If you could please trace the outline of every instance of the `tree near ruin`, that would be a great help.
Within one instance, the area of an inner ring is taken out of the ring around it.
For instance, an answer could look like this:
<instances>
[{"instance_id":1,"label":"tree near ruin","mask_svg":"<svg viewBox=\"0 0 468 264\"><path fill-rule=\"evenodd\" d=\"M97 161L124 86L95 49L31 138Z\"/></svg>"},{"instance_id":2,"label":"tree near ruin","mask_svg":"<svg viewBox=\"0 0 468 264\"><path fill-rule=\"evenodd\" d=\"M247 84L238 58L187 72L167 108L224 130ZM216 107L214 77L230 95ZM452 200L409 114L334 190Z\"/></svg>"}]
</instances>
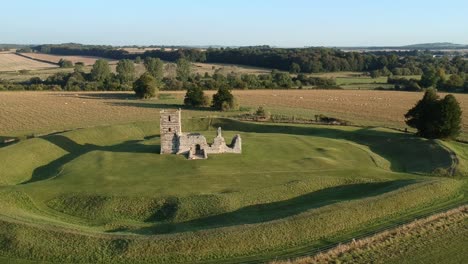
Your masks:
<instances>
[{"instance_id":1,"label":"tree near ruin","mask_svg":"<svg viewBox=\"0 0 468 264\"><path fill-rule=\"evenodd\" d=\"M421 100L411 109L405 115L407 125L417 129L417 135L427 138L436 139L436 138L447 139L453 139L457 137L461 129L461 116L462 112L459 104L454 96L449 94L442 99L441 100L434 89L428 89Z\"/></svg>"}]
</instances>

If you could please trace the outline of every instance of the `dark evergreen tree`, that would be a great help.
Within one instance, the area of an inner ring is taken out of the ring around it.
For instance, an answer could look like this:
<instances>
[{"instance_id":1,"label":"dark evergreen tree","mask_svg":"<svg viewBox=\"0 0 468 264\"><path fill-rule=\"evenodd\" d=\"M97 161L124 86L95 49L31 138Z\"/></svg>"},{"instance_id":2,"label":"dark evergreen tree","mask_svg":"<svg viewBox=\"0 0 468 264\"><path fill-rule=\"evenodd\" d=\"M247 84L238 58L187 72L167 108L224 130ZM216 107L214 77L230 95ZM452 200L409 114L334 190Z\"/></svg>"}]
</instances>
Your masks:
<instances>
[{"instance_id":1,"label":"dark evergreen tree","mask_svg":"<svg viewBox=\"0 0 468 264\"><path fill-rule=\"evenodd\" d=\"M184 100L184 104L188 106L196 107L205 106L206 104L206 99L204 95L204 93L201 87L195 85L191 85L187 90Z\"/></svg>"},{"instance_id":2,"label":"dark evergreen tree","mask_svg":"<svg viewBox=\"0 0 468 264\"><path fill-rule=\"evenodd\" d=\"M234 109L237 107L235 99L231 92L227 87L223 85L219 88L217 93L213 95L212 106L217 110L225 111Z\"/></svg>"},{"instance_id":3,"label":"dark evergreen tree","mask_svg":"<svg viewBox=\"0 0 468 264\"><path fill-rule=\"evenodd\" d=\"M439 109L440 113L439 122L436 126L439 138L456 138L459 134L461 130L461 118L462 112L459 103L453 95L449 94L444 97L445 98L440 101L440 105Z\"/></svg>"},{"instance_id":4,"label":"dark evergreen tree","mask_svg":"<svg viewBox=\"0 0 468 264\"><path fill-rule=\"evenodd\" d=\"M440 100L439 97L434 89L428 89L421 100L411 109L408 112L405 116L406 122L409 126L417 129L417 134L426 138L442 138L447 139L454 138L459 134L461 127L461 110L457 101L453 95L447 95L444 99Z\"/></svg>"}]
</instances>

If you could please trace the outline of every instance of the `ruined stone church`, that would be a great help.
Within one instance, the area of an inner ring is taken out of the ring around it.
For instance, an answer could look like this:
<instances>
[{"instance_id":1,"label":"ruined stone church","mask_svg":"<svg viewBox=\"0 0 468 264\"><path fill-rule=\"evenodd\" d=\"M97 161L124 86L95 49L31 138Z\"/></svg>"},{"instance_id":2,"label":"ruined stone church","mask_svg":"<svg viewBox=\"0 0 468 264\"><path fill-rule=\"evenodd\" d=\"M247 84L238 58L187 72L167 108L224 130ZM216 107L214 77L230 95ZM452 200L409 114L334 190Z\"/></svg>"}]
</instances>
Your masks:
<instances>
[{"instance_id":1,"label":"ruined stone church","mask_svg":"<svg viewBox=\"0 0 468 264\"><path fill-rule=\"evenodd\" d=\"M241 143L242 144L240 135L235 135L230 145L227 145L222 135L221 128L218 128L216 136L212 144L208 144L206 138L202 135L198 133L183 133L181 123L181 110L165 109L160 111L160 118L161 154L179 154L186 155L190 159L206 159L209 154L232 153L236 153L240 154L242 151Z\"/></svg>"}]
</instances>

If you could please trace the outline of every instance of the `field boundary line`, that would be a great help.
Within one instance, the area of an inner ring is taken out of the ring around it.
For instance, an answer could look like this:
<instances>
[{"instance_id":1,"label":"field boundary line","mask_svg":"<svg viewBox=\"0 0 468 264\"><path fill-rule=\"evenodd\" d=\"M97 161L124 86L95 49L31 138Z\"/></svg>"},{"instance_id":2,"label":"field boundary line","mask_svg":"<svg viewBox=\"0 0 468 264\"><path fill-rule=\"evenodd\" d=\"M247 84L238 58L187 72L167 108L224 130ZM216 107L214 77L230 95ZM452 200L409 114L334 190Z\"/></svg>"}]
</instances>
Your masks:
<instances>
[{"instance_id":1,"label":"field boundary line","mask_svg":"<svg viewBox=\"0 0 468 264\"><path fill-rule=\"evenodd\" d=\"M32 57L30 57L21 53L17 52L14 53L14 54L28 59L44 63L50 64L55 66L59 66L59 64L58 63L54 63L50 61L40 59Z\"/></svg>"}]
</instances>

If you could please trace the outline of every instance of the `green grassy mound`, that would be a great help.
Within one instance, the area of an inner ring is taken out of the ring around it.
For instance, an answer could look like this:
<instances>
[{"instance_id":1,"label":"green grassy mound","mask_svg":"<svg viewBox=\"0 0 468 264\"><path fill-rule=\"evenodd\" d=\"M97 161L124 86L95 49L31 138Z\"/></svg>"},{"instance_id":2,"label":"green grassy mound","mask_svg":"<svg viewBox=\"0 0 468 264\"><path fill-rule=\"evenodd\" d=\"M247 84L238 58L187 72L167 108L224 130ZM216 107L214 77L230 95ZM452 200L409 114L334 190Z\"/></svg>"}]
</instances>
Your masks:
<instances>
[{"instance_id":1,"label":"green grassy mound","mask_svg":"<svg viewBox=\"0 0 468 264\"><path fill-rule=\"evenodd\" d=\"M144 262L148 263L187 262L229 259L242 262L251 258L262 259L289 252L298 252L305 246L319 246L340 237L345 237L408 215L464 200L465 181L463 177L447 178L434 174L455 165L450 150L436 141L425 140L405 134L377 128L334 127L245 123L231 119L187 119L183 125L184 130L204 132L208 139L214 137L216 127L221 126L227 139L239 132L243 139L243 154L210 155L209 159L189 161L183 156L159 155L159 124L155 122L81 129L25 141L0 149L0 157L8 161L0 169L0 256L58 262L107 263ZM458 160L458 174L463 175L464 161ZM455 145L457 151L463 159L463 146Z\"/></svg>"}]
</instances>

